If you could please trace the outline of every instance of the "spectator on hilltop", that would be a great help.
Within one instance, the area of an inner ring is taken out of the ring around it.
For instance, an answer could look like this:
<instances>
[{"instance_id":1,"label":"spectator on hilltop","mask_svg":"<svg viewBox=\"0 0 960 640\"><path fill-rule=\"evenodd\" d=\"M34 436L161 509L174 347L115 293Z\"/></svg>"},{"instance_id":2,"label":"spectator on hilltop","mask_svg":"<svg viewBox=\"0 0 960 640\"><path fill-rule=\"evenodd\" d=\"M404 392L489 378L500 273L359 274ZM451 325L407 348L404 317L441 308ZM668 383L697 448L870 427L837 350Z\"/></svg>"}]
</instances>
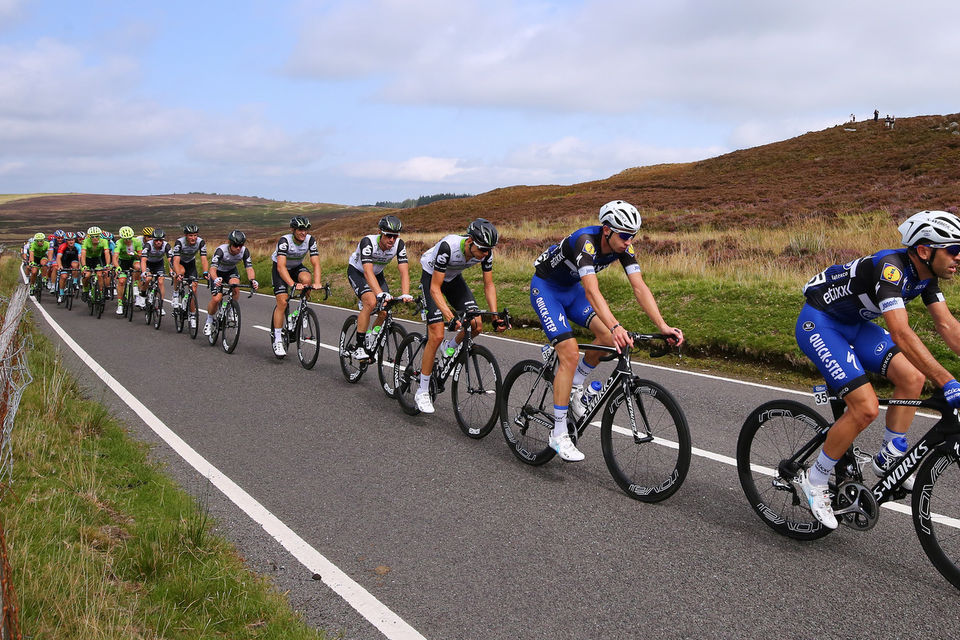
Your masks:
<instances>
[{"instance_id":1,"label":"spectator on hilltop","mask_svg":"<svg viewBox=\"0 0 960 640\"><path fill-rule=\"evenodd\" d=\"M875 108L874 115L874 122L877 122L879 118L879 111L876 109Z\"/></svg>"}]
</instances>

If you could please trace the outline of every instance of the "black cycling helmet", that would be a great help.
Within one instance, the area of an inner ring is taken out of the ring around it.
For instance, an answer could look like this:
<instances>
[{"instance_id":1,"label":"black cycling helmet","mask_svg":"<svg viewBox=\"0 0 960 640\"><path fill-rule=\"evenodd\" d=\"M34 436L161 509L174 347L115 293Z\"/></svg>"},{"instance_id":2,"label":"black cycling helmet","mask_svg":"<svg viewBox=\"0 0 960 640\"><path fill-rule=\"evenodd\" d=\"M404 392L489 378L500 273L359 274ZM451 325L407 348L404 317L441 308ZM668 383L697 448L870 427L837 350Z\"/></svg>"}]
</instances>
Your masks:
<instances>
[{"instance_id":1,"label":"black cycling helmet","mask_svg":"<svg viewBox=\"0 0 960 640\"><path fill-rule=\"evenodd\" d=\"M311 228L311 223L306 217L302 216L296 216L291 219L289 225L292 229L307 229Z\"/></svg>"},{"instance_id":2,"label":"black cycling helmet","mask_svg":"<svg viewBox=\"0 0 960 640\"><path fill-rule=\"evenodd\" d=\"M472 238L475 245L479 248L483 249L495 247L498 242L499 234L494 225L489 221L483 218L478 218L469 224L467 231L467 235Z\"/></svg>"},{"instance_id":3,"label":"black cycling helmet","mask_svg":"<svg viewBox=\"0 0 960 640\"><path fill-rule=\"evenodd\" d=\"M162 239L161 240L165 238L165 231L162 229L155 229L152 236L154 240L158 239Z\"/></svg>"},{"instance_id":4,"label":"black cycling helmet","mask_svg":"<svg viewBox=\"0 0 960 640\"><path fill-rule=\"evenodd\" d=\"M228 236L229 243L235 246L243 246L246 241L246 236L242 231L238 230L232 230Z\"/></svg>"},{"instance_id":5,"label":"black cycling helmet","mask_svg":"<svg viewBox=\"0 0 960 640\"><path fill-rule=\"evenodd\" d=\"M183 226L183 233L187 234L199 233L199 228L197 224L192 223L188 223Z\"/></svg>"},{"instance_id":6,"label":"black cycling helmet","mask_svg":"<svg viewBox=\"0 0 960 640\"><path fill-rule=\"evenodd\" d=\"M378 229L382 232L397 234L402 230L402 222L396 216L388 215L381 218L378 224Z\"/></svg>"}]
</instances>

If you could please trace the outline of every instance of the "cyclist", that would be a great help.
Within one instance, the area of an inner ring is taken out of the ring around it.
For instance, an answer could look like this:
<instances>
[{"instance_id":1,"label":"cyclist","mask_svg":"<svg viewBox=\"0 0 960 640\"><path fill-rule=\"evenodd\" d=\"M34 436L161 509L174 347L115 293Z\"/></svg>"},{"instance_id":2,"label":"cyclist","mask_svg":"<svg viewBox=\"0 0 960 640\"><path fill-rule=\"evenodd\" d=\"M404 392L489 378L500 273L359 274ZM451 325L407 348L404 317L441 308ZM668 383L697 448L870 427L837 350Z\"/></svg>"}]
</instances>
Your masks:
<instances>
[{"instance_id":1,"label":"cyclist","mask_svg":"<svg viewBox=\"0 0 960 640\"><path fill-rule=\"evenodd\" d=\"M184 277L198 277L196 258L200 255L203 271L203 277L207 277L209 268L206 245L204 239L199 236L199 226L191 222L183 226L184 235L176 240L173 246L171 263L177 282L181 281ZM197 284L195 280L191 285L193 297L197 296ZM171 302L176 307L180 302L175 291ZM191 328L195 327L196 317L190 317Z\"/></svg>"},{"instance_id":2,"label":"cyclist","mask_svg":"<svg viewBox=\"0 0 960 640\"><path fill-rule=\"evenodd\" d=\"M320 261L316 239L306 231L312 226L309 220L302 216L295 216L290 221L291 233L283 235L278 241L277 246L272 255L272 279L276 300L276 306L273 313L273 351L279 357L284 357L286 353L282 340L282 328L290 290L300 290L311 283L311 271L303 265L303 259L309 254L312 267L312 286L320 288L321 274Z\"/></svg>"},{"instance_id":3,"label":"cyclist","mask_svg":"<svg viewBox=\"0 0 960 640\"><path fill-rule=\"evenodd\" d=\"M66 235L64 230L58 229L52 234L51 245L47 266L48 270L47 276L48 280L47 285L48 289L51 293L56 292L56 284L59 278L58 274L56 258L60 246L66 243Z\"/></svg>"},{"instance_id":4,"label":"cyclist","mask_svg":"<svg viewBox=\"0 0 960 640\"><path fill-rule=\"evenodd\" d=\"M140 258L144 247L140 238L134 236L134 230L128 226L124 226L119 229L119 240L116 244L113 254L113 264L118 275L117 315L123 315L124 295L128 274L132 278L134 283L139 282L141 275L141 262ZM136 293L136 298L140 297L139 288Z\"/></svg>"},{"instance_id":5,"label":"cyclist","mask_svg":"<svg viewBox=\"0 0 960 640\"><path fill-rule=\"evenodd\" d=\"M574 419L579 419L586 409L582 401L584 380L601 360L602 352L589 350L581 359L569 320L591 331L595 337L593 344L623 348L632 346L633 342L628 333L617 320L599 289L597 274L615 261L619 261L625 272L637 302L661 333L672 335L671 344L681 344L684 339L681 329L669 326L663 318L655 299L643 278L632 243L641 225L641 216L634 206L620 199L604 204L599 211L599 224L579 229L545 251L534 262L535 272L530 285L530 301L550 342L555 348L559 362L553 383L554 397L554 427L548 443L566 461L579 461L585 458L570 438L567 425L567 413L572 412Z\"/></svg>"},{"instance_id":6,"label":"cyclist","mask_svg":"<svg viewBox=\"0 0 960 640\"><path fill-rule=\"evenodd\" d=\"M135 297L134 306L137 309L143 309L145 305L145 299L144 297L146 289L143 279L142 271L137 282L137 289ZM144 226L138 238L142 246L146 246L151 240L155 228L151 226ZM139 269L139 255L137 265Z\"/></svg>"},{"instance_id":7,"label":"cyclist","mask_svg":"<svg viewBox=\"0 0 960 640\"><path fill-rule=\"evenodd\" d=\"M466 235L451 234L442 239L421 257L422 275L420 284L427 310L427 342L424 347L420 380L414 398L418 409L424 413L433 413L434 409L429 392L429 381L433 369L435 356L444 336L444 324L454 319L454 313L448 305L448 301L459 311L478 309L474 296L462 275L464 269L477 264L481 264L484 294L490 310L497 309L497 295L492 275L493 261L492 252L499 239L499 233L493 224L486 219L478 218L469 224ZM444 357L451 355L457 344L463 340L466 328L462 326L456 336L446 343ZM495 330L501 332L507 329L507 323L498 319L494 323ZM474 318L473 323L475 334L482 330L481 318Z\"/></svg>"},{"instance_id":8,"label":"cyclist","mask_svg":"<svg viewBox=\"0 0 960 640\"><path fill-rule=\"evenodd\" d=\"M952 280L960 263L960 218L944 211L919 211L898 227L904 248L884 250L843 265L834 265L813 277L804 287L806 302L797 319L795 334L799 347L823 375L831 391L846 402L846 410L832 427L813 467L798 474L796 484L803 492L816 519L831 529L839 525L831 507L828 478L836 463L854 440L879 414L878 399L865 371L886 376L894 385L893 398L918 398L927 377L942 389L950 407L960 407L960 383L938 363L910 326L905 303L919 296L925 304L939 334L953 351L960 354L960 324L950 312L939 286L940 279ZM873 471L880 477L909 449L905 435L916 411L914 407L890 407L887 412L883 443L873 462ZM871 322L882 315L888 331ZM906 478L902 487L912 489L913 477Z\"/></svg>"},{"instance_id":9,"label":"cyclist","mask_svg":"<svg viewBox=\"0 0 960 640\"><path fill-rule=\"evenodd\" d=\"M91 226L87 230L81 245L80 260L83 278L82 283L82 300L87 301L89 297L90 278L93 270L99 269L109 264L109 250L107 242L102 235L102 230L96 226ZM100 288L104 284L103 280L98 280Z\"/></svg>"},{"instance_id":10,"label":"cyclist","mask_svg":"<svg viewBox=\"0 0 960 640\"><path fill-rule=\"evenodd\" d=\"M165 230L155 228L149 241L142 248L140 262L141 277L144 284L143 291L149 290L151 278L156 277L158 281L161 301L165 296L165 278L166 272L165 261L170 255L172 250L169 244L165 239ZM165 315L165 311L161 306L161 315Z\"/></svg>"},{"instance_id":11,"label":"cyclist","mask_svg":"<svg viewBox=\"0 0 960 640\"><path fill-rule=\"evenodd\" d=\"M368 359L372 356L367 350L368 345L371 349L376 335L368 331L370 324L370 316L378 301L390 299L389 287L383 274L384 268L396 257L401 279L401 298L408 302L414 299L409 293L410 284L408 258L404 241L398 237L402 227L401 221L392 215L382 217L378 224L379 233L363 237L348 261L347 278L361 304L357 322L355 351L352 356L360 360ZM380 326L387 313L382 312L375 323Z\"/></svg>"},{"instance_id":12,"label":"cyclist","mask_svg":"<svg viewBox=\"0 0 960 640\"><path fill-rule=\"evenodd\" d=\"M246 238L245 234L239 230L232 230L228 236L228 242L217 247L211 260L209 277L211 281L212 296L208 308L208 313L204 329L204 335L209 336L212 332L213 321L222 297L222 285L224 281L231 283L239 283L240 278L238 272L237 265L242 262L246 269L247 276L254 290L258 289L259 285L256 279L250 252L245 246ZM239 299L239 290L234 289L232 295L234 300Z\"/></svg>"},{"instance_id":13,"label":"cyclist","mask_svg":"<svg viewBox=\"0 0 960 640\"><path fill-rule=\"evenodd\" d=\"M65 234L65 242L60 245L57 251L56 262L60 274L59 279L59 286L57 303L59 304L63 302L68 274L67 269L78 269L80 264L80 254L82 247L76 242L76 238L74 232L69 232Z\"/></svg>"},{"instance_id":14,"label":"cyclist","mask_svg":"<svg viewBox=\"0 0 960 640\"><path fill-rule=\"evenodd\" d=\"M27 259L30 260L29 266L30 270L30 282L31 290L42 268L45 273L47 262L49 261L51 250L51 244L44 233L38 231L26 248Z\"/></svg>"}]
</instances>

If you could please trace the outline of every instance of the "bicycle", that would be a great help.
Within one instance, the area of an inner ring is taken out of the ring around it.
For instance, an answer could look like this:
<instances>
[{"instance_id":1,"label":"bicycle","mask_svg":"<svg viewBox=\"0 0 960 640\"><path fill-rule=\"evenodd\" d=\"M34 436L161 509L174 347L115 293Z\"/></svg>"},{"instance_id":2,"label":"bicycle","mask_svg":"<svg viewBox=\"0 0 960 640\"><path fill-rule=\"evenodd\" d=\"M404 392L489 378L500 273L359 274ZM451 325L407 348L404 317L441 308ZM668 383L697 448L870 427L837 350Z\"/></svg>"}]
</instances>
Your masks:
<instances>
[{"instance_id":1,"label":"bicycle","mask_svg":"<svg viewBox=\"0 0 960 640\"><path fill-rule=\"evenodd\" d=\"M125 282L123 291L118 291L118 298L123 304L124 313L121 317L131 321L134 315L134 298L135 284L132 277L132 270L118 271L116 275L118 280L122 278L125 279Z\"/></svg>"},{"instance_id":2,"label":"bicycle","mask_svg":"<svg viewBox=\"0 0 960 640\"><path fill-rule=\"evenodd\" d=\"M172 313L177 333L182 333L186 325L190 339L195 339L198 333L199 321L197 300L191 285L199 280L195 275L182 278L176 285L175 294L179 303L172 305Z\"/></svg>"},{"instance_id":3,"label":"bicycle","mask_svg":"<svg viewBox=\"0 0 960 640\"><path fill-rule=\"evenodd\" d=\"M852 445L839 460L829 483L835 516L840 524L857 531L872 529L879 517L879 504L907 497L908 491L901 485L916 470L911 502L915 530L923 550L934 566L951 584L960 589L960 508L956 502L960 483L960 420L939 391L928 399L880 399L880 406L908 406L935 410L942 416L872 487L864 482L862 467L872 461L871 456ZM737 443L737 468L741 486L752 508L768 526L781 535L800 540L816 540L832 532L812 515L802 494L793 484L796 473L813 464L832 424L817 411L799 402L788 400L774 400L757 407L744 422ZM814 388L817 405L830 404L835 421L843 413L845 406L842 400L827 394L825 385Z\"/></svg>"},{"instance_id":4,"label":"bicycle","mask_svg":"<svg viewBox=\"0 0 960 640\"><path fill-rule=\"evenodd\" d=\"M159 330L161 324L163 313L163 299L160 289L160 281L162 276L158 274L154 274L151 278L145 294L145 302L144 311L146 324L152 324L155 330Z\"/></svg>"},{"instance_id":5,"label":"bicycle","mask_svg":"<svg viewBox=\"0 0 960 640\"><path fill-rule=\"evenodd\" d=\"M214 316L213 325L208 341L211 346L216 346L219 334L222 334L221 346L225 353L229 354L233 352L238 344L241 325L240 305L232 298L232 289L246 288L250 290L248 298L252 297L254 292L252 286L233 283L224 283L214 289L214 293L223 292L220 303ZM231 290L225 293L223 289Z\"/></svg>"},{"instance_id":6,"label":"bicycle","mask_svg":"<svg viewBox=\"0 0 960 640\"><path fill-rule=\"evenodd\" d=\"M498 363L490 350L475 342L474 330L471 322L474 318L495 317L509 323L511 317L506 309L501 313L479 310L468 310L457 314L447 328L455 331L457 323L466 328L464 338L450 358L441 356L439 348L430 379L429 390L432 401L445 390L446 381L453 375L451 392L455 417L462 432L469 437L479 439L488 435L496 423L498 415L498 398L502 388L502 377ZM398 344L394 366L394 384L395 396L404 412L411 416L419 414L414 397L418 388L426 337L422 333L414 332L409 334Z\"/></svg>"},{"instance_id":7,"label":"bicycle","mask_svg":"<svg viewBox=\"0 0 960 640\"><path fill-rule=\"evenodd\" d=\"M78 276L80 269L66 269L62 271L68 273L64 291L63 300L64 306L67 310L71 310L73 305L73 301L79 293L80 286Z\"/></svg>"},{"instance_id":8,"label":"bicycle","mask_svg":"<svg viewBox=\"0 0 960 640\"><path fill-rule=\"evenodd\" d=\"M296 343L298 357L301 364L305 369L312 369L317 360L320 349L319 334L319 322L315 312L308 307L307 293L312 290L324 290L324 300L328 299L330 290L328 282L320 287L305 285L297 295L295 290L291 292L290 300L299 300L298 306L292 310L289 301L284 312L284 320L281 329L281 333L284 350L288 349L291 342ZM275 326L272 309L271 312L269 339L272 348ZM284 356L276 356L279 360Z\"/></svg>"},{"instance_id":9,"label":"bicycle","mask_svg":"<svg viewBox=\"0 0 960 640\"><path fill-rule=\"evenodd\" d=\"M105 307L105 292L101 280L101 272L108 267L100 266L93 269L93 273L90 279L90 290L87 298L87 302L90 315L95 315L99 319L101 318Z\"/></svg>"},{"instance_id":10,"label":"bicycle","mask_svg":"<svg viewBox=\"0 0 960 640\"><path fill-rule=\"evenodd\" d=\"M353 314L345 320L340 334L339 345L339 356L341 369L347 381L352 384L359 382L371 362L376 361L379 381L382 389L389 398L395 398L394 375L387 369L393 366L401 343L407 335L407 331L395 321L393 307L403 301L398 297L378 303L371 313L371 323L375 321L377 314L385 311L386 315L379 331L375 331L375 340L368 359L355 359L353 346L356 342L356 328L358 316ZM419 297L414 301L419 309L423 309L423 298Z\"/></svg>"},{"instance_id":11,"label":"bicycle","mask_svg":"<svg viewBox=\"0 0 960 640\"><path fill-rule=\"evenodd\" d=\"M685 415L674 397L660 384L634 376L629 356L631 349L588 344L580 344L579 349L605 352L602 362L617 359L617 364L601 390L588 406L578 421L568 414L568 428L575 443L601 409L600 440L606 466L619 488L630 497L643 502L658 502L669 498L680 488L688 473L692 449L690 432ZM519 460L533 466L543 465L557 454L549 445L549 437L554 427L553 406L553 380L559 360L553 348L548 345L543 348L543 360L523 360L514 365L505 378L500 410L502 432L510 449ZM630 334L636 348L639 343L664 342L661 348L651 350L651 356L658 357L669 353L668 334Z\"/></svg>"},{"instance_id":12,"label":"bicycle","mask_svg":"<svg viewBox=\"0 0 960 640\"><path fill-rule=\"evenodd\" d=\"M34 296L35 300L39 303L41 300L43 290L45 286L45 279L40 271L43 267L39 264L32 261L29 265L30 270L34 269L38 270L33 283L30 288L30 295Z\"/></svg>"}]
</instances>

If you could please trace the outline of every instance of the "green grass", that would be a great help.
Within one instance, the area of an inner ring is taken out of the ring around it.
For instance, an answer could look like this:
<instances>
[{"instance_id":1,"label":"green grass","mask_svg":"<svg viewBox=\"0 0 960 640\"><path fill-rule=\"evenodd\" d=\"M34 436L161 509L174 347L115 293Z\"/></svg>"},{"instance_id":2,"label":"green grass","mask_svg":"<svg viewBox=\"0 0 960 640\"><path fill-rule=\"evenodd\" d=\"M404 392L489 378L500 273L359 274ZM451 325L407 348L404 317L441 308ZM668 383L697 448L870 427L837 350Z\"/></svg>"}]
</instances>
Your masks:
<instances>
[{"instance_id":1,"label":"green grass","mask_svg":"<svg viewBox=\"0 0 960 640\"><path fill-rule=\"evenodd\" d=\"M148 447L135 441L96 399L85 398L75 379L62 367L58 352L44 336L31 328L35 345L28 358L34 381L25 390L13 434L13 484L0 501L0 515L5 529L23 630L32 638L99 640L141 638L323 638L326 634L307 627L268 580L249 571L233 547L212 532L209 511L174 484L148 456ZM11 259L3 262L4 282L12 282Z\"/></svg>"}]
</instances>

